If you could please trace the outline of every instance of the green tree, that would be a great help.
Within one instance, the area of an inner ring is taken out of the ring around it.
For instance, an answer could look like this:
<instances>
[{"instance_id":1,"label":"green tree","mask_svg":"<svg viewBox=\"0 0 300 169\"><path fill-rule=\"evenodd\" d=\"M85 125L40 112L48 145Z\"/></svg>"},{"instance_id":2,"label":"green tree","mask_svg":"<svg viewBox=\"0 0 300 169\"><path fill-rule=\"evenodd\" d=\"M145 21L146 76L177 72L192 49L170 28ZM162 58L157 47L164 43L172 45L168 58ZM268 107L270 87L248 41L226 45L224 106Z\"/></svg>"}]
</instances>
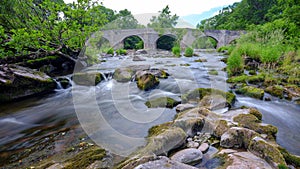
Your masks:
<instances>
[{"instance_id":1,"label":"green tree","mask_svg":"<svg viewBox=\"0 0 300 169\"><path fill-rule=\"evenodd\" d=\"M159 11L159 16L153 16L151 19L149 25L148 23L148 27L155 28L173 28L177 23L178 18L180 17L175 14L176 15L171 15L171 12L168 5L166 7L161 10L163 11Z\"/></svg>"},{"instance_id":2,"label":"green tree","mask_svg":"<svg viewBox=\"0 0 300 169\"><path fill-rule=\"evenodd\" d=\"M24 2L20 0L14 0L10 1L6 0L2 2L1 8L8 8L13 10L12 15L9 15L9 11L5 10L1 10L0 20L1 20L1 26L5 29L6 38L5 43L1 45L2 49L1 57L13 56L22 60L43 57L53 55L60 56L75 62L75 60L83 47L86 39L91 33L97 30L104 25L107 21L105 13L100 9L101 5L90 0L80 0L71 4L67 4L57 1L46 0L40 1L37 5L36 1L30 0ZM9 22L2 22L3 21L11 21ZM14 63L15 59L12 60Z\"/></svg>"}]
</instances>

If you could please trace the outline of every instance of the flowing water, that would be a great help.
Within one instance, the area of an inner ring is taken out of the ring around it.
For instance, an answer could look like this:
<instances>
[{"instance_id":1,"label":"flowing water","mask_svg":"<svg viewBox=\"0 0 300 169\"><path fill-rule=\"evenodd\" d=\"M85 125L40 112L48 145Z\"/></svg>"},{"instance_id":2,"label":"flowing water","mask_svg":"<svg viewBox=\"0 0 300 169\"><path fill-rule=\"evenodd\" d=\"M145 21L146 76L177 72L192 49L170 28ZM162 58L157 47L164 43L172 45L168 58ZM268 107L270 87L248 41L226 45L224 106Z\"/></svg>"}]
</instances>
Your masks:
<instances>
[{"instance_id":1,"label":"flowing water","mask_svg":"<svg viewBox=\"0 0 300 169\"><path fill-rule=\"evenodd\" d=\"M64 89L60 89L50 94L3 105L0 106L0 155L4 153L29 148L39 143L50 134L80 125L91 138L97 143L103 145L107 148L127 154L145 143L144 137L147 136L147 131L151 126L172 120L176 113L174 109L148 109L144 103L151 98L157 98L163 96L167 96L180 101L181 94L193 89L200 87L209 88L217 88L223 90L228 90L228 84L226 84L226 73L221 70L226 66L223 62L219 61L223 56L215 52L199 52L200 57L164 58L146 58L146 61L135 62L129 57L118 58L114 57L106 59L107 61L89 68L85 71L100 71L108 77L96 86L91 87L81 86L74 84L72 88ZM290 102L274 99L274 101L267 102L243 96L237 96L237 101L236 106L244 105L258 108L263 114L263 122L277 126L279 130L277 136L277 140L279 144L294 154L300 155L300 106ZM160 85L151 91L142 91L138 89L135 82L119 83L111 79L111 75L115 68L142 65L140 67L165 69L171 76L167 79L160 79ZM209 75L208 71L214 69L218 71L218 75ZM205 59L209 62L194 62L198 59Z\"/></svg>"}]
</instances>

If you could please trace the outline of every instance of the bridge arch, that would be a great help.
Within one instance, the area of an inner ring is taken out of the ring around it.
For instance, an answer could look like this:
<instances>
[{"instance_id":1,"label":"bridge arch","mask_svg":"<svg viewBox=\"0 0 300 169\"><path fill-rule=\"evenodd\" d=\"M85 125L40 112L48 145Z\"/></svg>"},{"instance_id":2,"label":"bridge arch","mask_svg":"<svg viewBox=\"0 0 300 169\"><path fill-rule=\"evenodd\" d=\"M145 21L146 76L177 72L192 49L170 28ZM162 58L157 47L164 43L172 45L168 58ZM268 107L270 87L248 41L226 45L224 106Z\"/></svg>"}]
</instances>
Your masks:
<instances>
[{"instance_id":1,"label":"bridge arch","mask_svg":"<svg viewBox=\"0 0 300 169\"><path fill-rule=\"evenodd\" d=\"M171 50L174 46L177 40L177 36L173 34L165 34L157 38L156 43L155 41L156 47L156 49L158 49Z\"/></svg>"},{"instance_id":2,"label":"bridge arch","mask_svg":"<svg viewBox=\"0 0 300 169\"><path fill-rule=\"evenodd\" d=\"M122 40L123 46L123 48L126 49L143 49L144 47L144 41L142 36L136 35L131 35L126 37Z\"/></svg>"}]
</instances>

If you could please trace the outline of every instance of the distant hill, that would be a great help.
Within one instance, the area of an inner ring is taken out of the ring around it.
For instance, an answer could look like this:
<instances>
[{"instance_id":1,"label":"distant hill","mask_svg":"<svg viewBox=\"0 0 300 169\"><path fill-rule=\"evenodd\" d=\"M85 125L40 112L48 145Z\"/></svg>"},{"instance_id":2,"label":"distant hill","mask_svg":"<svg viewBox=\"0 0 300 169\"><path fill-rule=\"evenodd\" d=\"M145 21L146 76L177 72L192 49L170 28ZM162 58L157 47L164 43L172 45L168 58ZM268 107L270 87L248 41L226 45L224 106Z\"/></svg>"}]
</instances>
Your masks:
<instances>
[{"instance_id":1,"label":"distant hill","mask_svg":"<svg viewBox=\"0 0 300 169\"><path fill-rule=\"evenodd\" d=\"M196 25L202 21L202 20L207 19L213 16L218 13L218 11L222 9L223 7L221 6L219 7L213 8L208 11L204 12L200 14L195 14L179 17L181 18L189 23L195 27L196 27Z\"/></svg>"}]
</instances>

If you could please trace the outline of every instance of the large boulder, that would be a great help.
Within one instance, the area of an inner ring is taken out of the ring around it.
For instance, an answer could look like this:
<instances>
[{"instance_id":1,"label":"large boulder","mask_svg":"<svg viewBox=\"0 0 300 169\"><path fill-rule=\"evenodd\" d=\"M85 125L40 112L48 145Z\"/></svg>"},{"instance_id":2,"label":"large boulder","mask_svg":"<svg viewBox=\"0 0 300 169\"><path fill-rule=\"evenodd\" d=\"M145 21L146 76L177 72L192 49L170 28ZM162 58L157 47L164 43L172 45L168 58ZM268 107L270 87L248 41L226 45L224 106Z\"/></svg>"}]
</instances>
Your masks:
<instances>
[{"instance_id":1,"label":"large boulder","mask_svg":"<svg viewBox=\"0 0 300 169\"><path fill-rule=\"evenodd\" d=\"M136 77L137 83L138 88L142 90L149 90L155 87L159 84L159 81L157 77L151 73L150 73L146 71L142 71L138 73L137 73Z\"/></svg>"},{"instance_id":2,"label":"large boulder","mask_svg":"<svg viewBox=\"0 0 300 169\"><path fill-rule=\"evenodd\" d=\"M198 112L198 108L193 109L189 110L177 114L175 119L173 123L174 126L182 128L189 136L193 136L194 135L198 132L201 131L204 125L205 121L204 119L205 119L203 115L202 115Z\"/></svg>"},{"instance_id":3,"label":"large boulder","mask_svg":"<svg viewBox=\"0 0 300 169\"><path fill-rule=\"evenodd\" d=\"M259 157L260 157L266 160L270 164L274 166L275 167L277 167L278 164L286 164L286 163L283 156L277 147L279 145L274 145L270 143L259 137L254 137L251 141L248 149L251 152Z\"/></svg>"},{"instance_id":4,"label":"large boulder","mask_svg":"<svg viewBox=\"0 0 300 169\"><path fill-rule=\"evenodd\" d=\"M257 133L251 130L245 128L237 127L233 127L231 128L221 136L221 140L220 145L225 148L243 148L247 149L250 143L251 139L258 135Z\"/></svg>"},{"instance_id":5,"label":"large boulder","mask_svg":"<svg viewBox=\"0 0 300 169\"><path fill-rule=\"evenodd\" d=\"M186 133L180 128L178 127L174 127L163 126L156 128L156 132L152 132L149 136L147 145L138 152L138 154L153 154L159 155L168 154L169 151L177 148L183 145L184 144L187 137Z\"/></svg>"},{"instance_id":6,"label":"large boulder","mask_svg":"<svg viewBox=\"0 0 300 169\"><path fill-rule=\"evenodd\" d=\"M277 127L273 126L274 125L260 123L261 119L260 121L255 115L259 116L260 118L259 114L254 114L256 115L250 114L240 114L238 115L233 117L234 122L237 122L239 126L247 128L255 131L260 134L266 134L268 139L270 139L271 140L276 138L276 134L278 130ZM249 113L254 112L251 108Z\"/></svg>"},{"instance_id":7,"label":"large boulder","mask_svg":"<svg viewBox=\"0 0 300 169\"><path fill-rule=\"evenodd\" d=\"M113 75L113 77L116 81L121 82L127 82L131 80L135 72L132 69L128 68L119 68L117 69L116 69Z\"/></svg>"},{"instance_id":8,"label":"large boulder","mask_svg":"<svg viewBox=\"0 0 300 169\"><path fill-rule=\"evenodd\" d=\"M175 161L163 156L159 156L158 158L152 161L151 161L141 164L134 168L135 169L164 169L168 168L173 169L196 169L195 167L188 165Z\"/></svg>"},{"instance_id":9,"label":"large boulder","mask_svg":"<svg viewBox=\"0 0 300 169\"><path fill-rule=\"evenodd\" d=\"M104 78L100 72L77 72L79 73L74 73L72 77L73 80L76 84L86 86L95 86L103 80L104 80Z\"/></svg>"},{"instance_id":10,"label":"large boulder","mask_svg":"<svg viewBox=\"0 0 300 169\"><path fill-rule=\"evenodd\" d=\"M200 162L202 162L201 161L203 157L202 151L198 149L194 148L187 148L189 149L184 149L177 152L170 157L170 159L178 162L187 164L192 165L194 165Z\"/></svg>"},{"instance_id":11,"label":"large boulder","mask_svg":"<svg viewBox=\"0 0 300 169\"><path fill-rule=\"evenodd\" d=\"M201 100L199 104L200 107L205 107L209 109L210 110L214 110L221 109L226 107L226 98L221 95L207 95L205 96L201 99Z\"/></svg>"},{"instance_id":12,"label":"large boulder","mask_svg":"<svg viewBox=\"0 0 300 169\"><path fill-rule=\"evenodd\" d=\"M8 65L1 65L0 68L0 102L4 102L9 101L20 98L33 95L52 91L56 88L56 84L54 80L44 73L33 70L32 69L14 65L6 66Z\"/></svg>"}]
</instances>

